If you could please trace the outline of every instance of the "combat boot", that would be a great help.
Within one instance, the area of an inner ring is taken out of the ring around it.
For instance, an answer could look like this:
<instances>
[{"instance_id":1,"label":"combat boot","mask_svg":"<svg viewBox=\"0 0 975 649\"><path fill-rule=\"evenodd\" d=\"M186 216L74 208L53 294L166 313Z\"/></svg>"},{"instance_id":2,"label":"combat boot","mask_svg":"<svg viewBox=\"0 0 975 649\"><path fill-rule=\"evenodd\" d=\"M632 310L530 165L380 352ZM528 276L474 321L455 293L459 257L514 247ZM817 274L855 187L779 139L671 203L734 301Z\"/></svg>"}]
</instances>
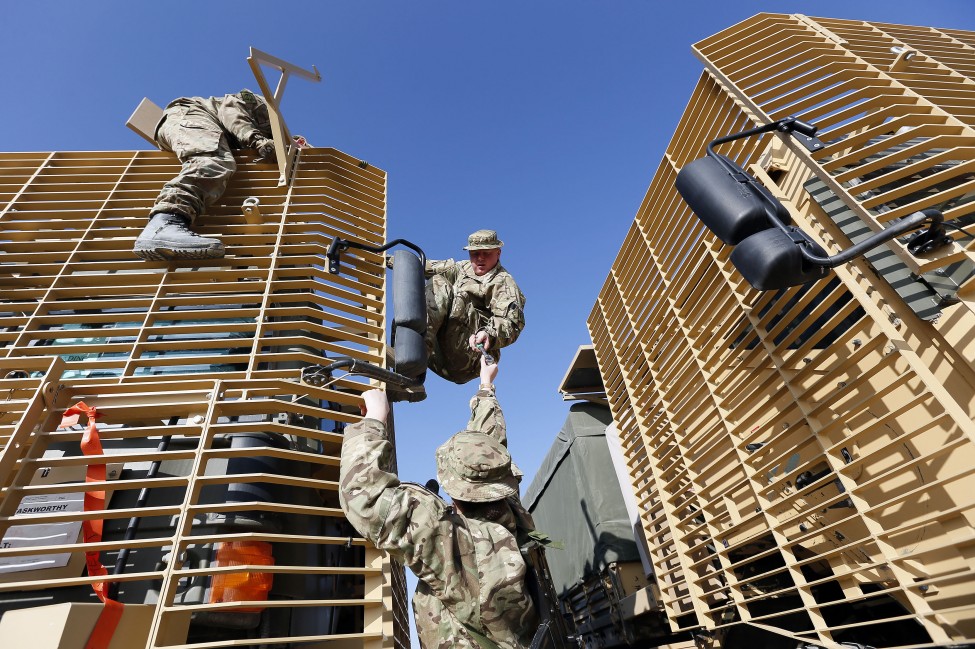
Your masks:
<instances>
[{"instance_id":1,"label":"combat boot","mask_svg":"<svg viewBox=\"0 0 975 649\"><path fill-rule=\"evenodd\" d=\"M133 251L139 257L149 260L190 259L200 259L219 258L225 256L225 248L220 240L200 236L189 229L190 220L182 215L167 213L155 213L136 240Z\"/></svg>"}]
</instances>

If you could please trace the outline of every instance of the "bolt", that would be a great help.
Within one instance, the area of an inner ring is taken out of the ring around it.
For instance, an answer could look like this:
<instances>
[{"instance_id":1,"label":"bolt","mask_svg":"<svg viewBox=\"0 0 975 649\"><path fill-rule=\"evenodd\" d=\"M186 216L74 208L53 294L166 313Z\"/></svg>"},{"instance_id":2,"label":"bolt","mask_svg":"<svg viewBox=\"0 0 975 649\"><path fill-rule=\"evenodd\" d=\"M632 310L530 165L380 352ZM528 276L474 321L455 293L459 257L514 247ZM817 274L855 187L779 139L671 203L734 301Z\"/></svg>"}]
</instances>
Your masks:
<instances>
[{"instance_id":1,"label":"bolt","mask_svg":"<svg viewBox=\"0 0 975 649\"><path fill-rule=\"evenodd\" d=\"M205 418L201 415L194 415L191 419L192 423L198 425L203 423L204 419Z\"/></svg>"},{"instance_id":2,"label":"bolt","mask_svg":"<svg viewBox=\"0 0 975 649\"><path fill-rule=\"evenodd\" d=\"M857 338L856 338L851 341L851 343L854 349L858 348L863 344L861 339Z\"/></svg>"}]
</instances>

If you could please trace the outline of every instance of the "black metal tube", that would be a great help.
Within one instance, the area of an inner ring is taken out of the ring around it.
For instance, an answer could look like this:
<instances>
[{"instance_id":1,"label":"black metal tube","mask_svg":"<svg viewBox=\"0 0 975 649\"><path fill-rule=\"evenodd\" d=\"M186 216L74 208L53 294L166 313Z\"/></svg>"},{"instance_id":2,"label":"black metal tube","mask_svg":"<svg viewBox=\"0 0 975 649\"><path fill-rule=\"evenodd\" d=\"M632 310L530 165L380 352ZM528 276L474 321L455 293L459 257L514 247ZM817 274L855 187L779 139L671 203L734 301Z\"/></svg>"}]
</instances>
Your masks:
<instances>
[{"instance_id":1,"label":"black metal tube","mask_svg":"<svg viewBox=\"0 0 975 649\"><path fill-rule=\"evenodd\" d=\"M420 387L422 382L372 364L352 359L342 359L321 367L321 372L329 375L336 370L347 368L351 372L403 387L409 388Z\"/></svg>"},{"instance_id":2,"label":"black metal tube","mask_svg":"<svg viewBox=\"0 0 975 649\"><path fill-rule=\"evenodd\" d=\"M371 246L350 241L336 237L332 241L325 255L330 261L329 273L338 274L338 253L342 250L350 248L354 248L378 253L383 252L396 245L403 245L411 249L416 252L420 259L422 268L426 269L426 258L425 254L421 248L409 241L404 239L395 239L382 246Z\"/></svg>"},{"instance_id":3,"label":"black metal tube","mask_svg":"<svg viewBox=\"0 0 975 649\"><path fill-rule=\"evenodd\" d=\"M134 516L129 519L123 538L124 541L130 541L134 539L141 522L141 517ZM119 575L124 572L129 554L129 547L120 549L112 574ZM142 509L146 504L151 491L151 487L143 487L140 491L136 503L136 509ZM107 597L116 601L121 581L109 582L107 593ZM161 465L161 460L153 460L144 478L149 479L154 478L158 472ZM172 435L164 435L157 446L156 452L161 453L166 451L172 439ZM173 426L178 422L178 417L171 417L168 425Z\"/></svg>"},{"instance_id":4,"label":"black metal tube","mask_svg":"<svg viewBox=\"0 0 975 649\"><path fill-rule=\"evenodd\" d=\"M418 254L421 262L421 267L426 271L426 258L425 254L421 248L409 241L404 239L397 239L390 242L375 252L381 252L397 244L401 244L411 249Z\"/></svg>"},{"instance_id":5,"label":"black metal tube","mask_svg":"<svg viewBox=\"0 0 975 649\"><path fill-rule=\"evenodd\" d=\"M718 138L708 143L706 150L708 155L720 158L721 156L715 152L713 147L725 143L747 137L772 131L779 129L780 123L785 120L780 120L780 122L775 122Z\"/></svg>"},{"instance_id":6,"label":"black metal tube","mask_svg":"<svg viewBox=\"0 0 975 649\"><path fill-rule=\"evenodd\" d=\"M935 209L924 209L901 219L881 232L875 233L866 239L835 255L826 257L815 256L803 246L799 246L800 253L806 261L815 265L828 268L833 268L848 262L863 254L876 246L891 240L909 231L917 229L926 222L930 221L932 226L938 225L944 220L941 212ZM787 234L791 235L786 225L781 222L774 214L768 214L774 225Z\"/></svg>"},{"instance_id":7,"label":"black metal tube","mask_svg":"<svg viewBox=\"0 0 975 649\"><path fill-rule=\"evenodd\" d=\"M714 147L721 144L751 136L774 131L789 133L795 130L804 135L813 136L818 129L813 125L790 116L773 122L740 132L721 137L709 142L706 148L707 155L716 159L728 170L737 173L738 169L732 169L728 167L729 162L722 156L714 151Z\"/></svg>"},{"instance_id":8,"label":"black metal tube","mask_svg":"<svg viewBox=\"0 0 975 649\"><path fill-rule=\"evenodd\" d=\"M796 131L803 135L810 137L814 137L819 128L806 122L797 119L793 119L789 126L789 131Z\"/></svg>"}]
</instances>

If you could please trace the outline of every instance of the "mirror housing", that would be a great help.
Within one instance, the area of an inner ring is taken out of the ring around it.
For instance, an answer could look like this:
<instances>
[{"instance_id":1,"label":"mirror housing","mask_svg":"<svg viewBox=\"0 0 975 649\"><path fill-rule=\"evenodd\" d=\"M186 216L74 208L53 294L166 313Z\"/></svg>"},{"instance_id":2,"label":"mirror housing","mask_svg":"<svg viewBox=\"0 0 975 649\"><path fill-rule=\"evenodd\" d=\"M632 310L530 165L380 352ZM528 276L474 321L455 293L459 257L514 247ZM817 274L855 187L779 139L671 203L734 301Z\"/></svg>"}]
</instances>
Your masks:
<instances>
[{"instance_id":1,"label":"mirror housing","mask_svg":"<svg viewBox=\"0 0 975 649\"><path fill-rule=\"evenodd\" d=\"M793 226L787 226L788 234L777 228L770 228L750 236L737 245L732 252L730 259L732 263L749 284L758 290L776 290L804 284L820 279L829 274L829 267L811 263L805 259L800 248L805 247L808 252L817 257L826 257L826 252L799 229Z\"/></svg>"},{"instance_id":2,"label":"mirror housing","mask_svg":"<svg viewBox=\"0 0 975 649\"><path fill-rule=\"evenodd\" d=\"M785 224L791 224L791 216L786 207L772 196L770 192L730 160L707 156L686 164L678 173L675 185L681 196L707 228L726 244L736 245L758 232L773 227L772 217Z\"/></svg>"}]
</instances>

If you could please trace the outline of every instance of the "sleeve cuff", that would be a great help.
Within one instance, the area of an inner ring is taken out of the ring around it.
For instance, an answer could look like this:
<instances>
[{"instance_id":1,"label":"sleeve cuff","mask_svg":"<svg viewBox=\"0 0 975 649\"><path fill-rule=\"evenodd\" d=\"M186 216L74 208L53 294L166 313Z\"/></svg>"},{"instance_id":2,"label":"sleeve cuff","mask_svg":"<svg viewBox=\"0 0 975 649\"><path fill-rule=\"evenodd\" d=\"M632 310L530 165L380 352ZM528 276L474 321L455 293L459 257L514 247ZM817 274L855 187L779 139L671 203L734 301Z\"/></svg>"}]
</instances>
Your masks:
<instances>
[{"instance_id":1,"label":"sleeve cuff","mask_svg":"<svg viewBox=\"0 0 975 649\"><path fill-rule=\"evenodd\" d=\"M348 440L354 437L365 434L373 434L386 439L386 426L379 420L368 418L363 419L346 427L344 434L344 439Z\"/></svg>"}]
</instances>

